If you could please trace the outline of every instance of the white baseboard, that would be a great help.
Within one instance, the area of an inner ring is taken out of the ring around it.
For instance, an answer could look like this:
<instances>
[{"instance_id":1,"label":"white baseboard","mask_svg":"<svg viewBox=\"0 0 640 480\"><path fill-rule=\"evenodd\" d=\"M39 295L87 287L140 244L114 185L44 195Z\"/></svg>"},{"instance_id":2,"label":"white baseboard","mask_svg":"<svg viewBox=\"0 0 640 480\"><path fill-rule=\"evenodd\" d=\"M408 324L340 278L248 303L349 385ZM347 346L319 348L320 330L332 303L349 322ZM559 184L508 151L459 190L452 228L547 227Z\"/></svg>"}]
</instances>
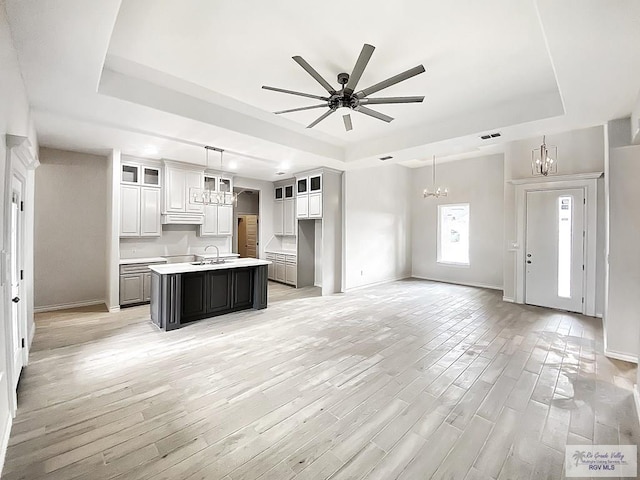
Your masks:
<instances>
[{"instance_id":1,"label":"white baseboard","mask_svg":"<svg viewBox=\"0 0 640 480\"><path fill-rule=\"evenodd\" d=\"M512 303L516 303L514 298L503 296L503 301L505 302Z\"/></svg>"},{"instance_id":2,"label":"white baseboard","mask_svg":"<svg viewBox=\"0 0 640 480\"><path fill-rule=\"evenodd\" d=\"M28 345L30 349L30 347L33 341L35 334L36 327L34 322L33 321L30 330L30 332L28 341Z\"/></svg>"},{"instance_id":3,"label":"white baseboard","mask_svg":"<svg viewBox=\"0 0 640 480\"><path fill-rule=\"evenodd\" d=\"M411 275L411 278L414 278L423 280L427 280L442 283L446 283L458 285L475 287L503 291L503 286L490 285L486 284L471 282L460 282L449 280L440 279L421 276L415 275Z\"/></svg>"},{"instance_id":4,"label":"white baseboard","mask_svg":"<svg viewBox=\"0 0 640 480\"><path fill-rule=\"evenodd\" d=\"M354 287L347 288L345 291L350 292L359 290L365 288L374 286L381 285L411 278L411 276L402 276L400 277L396 277L389 279L379 281L365 284Z\"/></svg>"},{"instance_id":5,"label":"white baseboard","mask_svg":"<svg viewBox=\"0 0 640 480\"><path fill-rule=\"evenodd\" d=\"M119 312L120 310L120 306L116 306L114 307L108 307L109 314L110 313Z\"/></svg>"},{"instance_id":6,"label":"white baseboard","mask_svg":"<svg viewBox=\"0 0 640 480\"><path fill-rule=\"evenodd\" d=\"M606 348L605 345L604 351L604 355L611 358L628 362L638 364L638 357L631 355L623 353L612 351Z\"/></svg>"},{"instance_id":7,"label":"white baseboard","mask_svg":"<svg viewBox=\"0 0 640 480\"><path fill-rule=\"evenodd\" d=\"M99 300L94 300L64 304L46 306L34 307L34 313L40 313L61 310L70 309L89 306L100 305L105 303L103 299Z\"/></svg>"},{"instance_id":8,"label":"white baseboard","mask_svg":"<svg viewBox=\"0 0 640 480\"><path fill-rule=\"evenodd\" d=\"M1 474L4 466L10 435L11 430L12 426L12 418L10 414L8 414L7 424L4 432L2 432L2 437L0 440L0 474Z\"/></svg>"},{"instance_id":9,"label":"white baseboard","mask_svg":"<svg viewBox=\"0 0 640 480\"><path fill-rule=\"evenodd\" d=\"M634 398L636 409L636 414L638 418L639 422L640 420L640 393L638 390L639 386L638 384L634 384L633 393L634 391Z\"/></svg>"}]
</instances>

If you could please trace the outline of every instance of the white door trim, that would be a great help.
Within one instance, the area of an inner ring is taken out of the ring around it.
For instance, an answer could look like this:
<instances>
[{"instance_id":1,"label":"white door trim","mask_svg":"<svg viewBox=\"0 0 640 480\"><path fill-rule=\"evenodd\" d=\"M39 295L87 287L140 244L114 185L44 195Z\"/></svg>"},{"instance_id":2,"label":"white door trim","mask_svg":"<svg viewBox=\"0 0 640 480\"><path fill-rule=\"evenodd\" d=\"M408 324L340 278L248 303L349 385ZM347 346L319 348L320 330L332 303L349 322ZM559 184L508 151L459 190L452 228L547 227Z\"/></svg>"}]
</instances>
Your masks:
<instances>
[{"instance_id":1,"label":"white door trim","mask_svg":"<svg viewBox=\"0 0 640 480\"><path fill-rule=\"evenodd\" d=\"M516 245L511 249L515 254L515 303L524 303L525 293L525 254L524 250L526 235L526 192L531 191L583 188L585 192L585 226L586 235L584 247L585 257L585 285L584 292L585 300L582 313L591 316L595 316L596 282L596 268L597 208L597 179L602 176L602 172L596 172L591 174L569 175L558 177L534 178L529 181L521 180L514 182L516 193Z\"/></svg>"},{"instance_id":2,"label":"white door trim","mask_svg":"<svg viewBox=\"0 0 640 480\"><path fill-rule=\"evenodd\" d=\"M0 283L4 289L5 306L4 315L6 319L11 319L11 285L9 255L11 228L11 214L13 187L12 186L13 178L17 177L22 183L22 200L27 206L22 214L22 226L21 247L23 252L21 269L25 268L27 260L26 256L33 255L33 234L32 229L33 213L32 194L34 169L39 165L38 159L32 151L32 146L26 137L6 135L6 165L4 181L4 225L3 234L2 271ZM22 313L21 317L22 323L21 328L25 338L25 347L23 351L23 366L28 365L28 357L31 337L27 336L35 330L30 324L30 313L33 300L32 295L32 288L33 283L32 272L26 271L27 278L21 285L22 292L21 301ZM7 368L7 387L9 391L10 410L13 418L17 410L17 400L16 391L11 387L15 382L13 378L13 367L12 350L9 344L12 338L12 322L6 320L5 329Z\"/></svg>"}]
</instances>

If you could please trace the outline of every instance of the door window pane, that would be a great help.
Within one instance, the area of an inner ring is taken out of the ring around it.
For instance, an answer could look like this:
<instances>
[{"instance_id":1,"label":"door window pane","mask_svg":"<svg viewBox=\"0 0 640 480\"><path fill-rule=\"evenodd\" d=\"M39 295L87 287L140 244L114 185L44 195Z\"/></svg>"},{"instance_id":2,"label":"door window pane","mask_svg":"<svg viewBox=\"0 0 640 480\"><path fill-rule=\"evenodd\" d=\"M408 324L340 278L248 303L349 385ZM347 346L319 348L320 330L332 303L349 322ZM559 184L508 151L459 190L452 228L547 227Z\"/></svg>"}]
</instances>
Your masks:
<instances>
[{"instance_id":1,"label":"door window pane","mask_svg":"<svg viewBox=\"0 0 640 480\"><path fill-rule=\"evenodd\" d=\"M571 272L572 240L572 218L573 200L571 196L560 196L558 199L558 297L571 298Z\"/></svg>"},{"instance_id":2,"label":"door window pane","mask_svg":"<svg viewBox=\"0 0 640 480\"><path fill-rule=\"evenodd\" d=\"M458 205L442 205L438 206L438 212L439 226L438 230L437 261L441 263L449 263L469 265L469 204L460 204Z\"/></svg>"}]
</instances>

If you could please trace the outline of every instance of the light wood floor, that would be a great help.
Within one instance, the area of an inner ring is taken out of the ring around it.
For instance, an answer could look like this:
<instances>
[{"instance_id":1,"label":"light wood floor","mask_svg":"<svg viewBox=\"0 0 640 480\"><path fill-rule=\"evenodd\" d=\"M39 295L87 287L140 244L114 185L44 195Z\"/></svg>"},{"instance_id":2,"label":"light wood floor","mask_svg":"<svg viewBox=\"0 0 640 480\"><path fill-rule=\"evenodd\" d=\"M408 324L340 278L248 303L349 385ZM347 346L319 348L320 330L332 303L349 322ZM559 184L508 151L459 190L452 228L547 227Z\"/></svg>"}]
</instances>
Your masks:
<instances>
[{"instance_id":1,"label":"light wood floor","mask_svg":"<svg viewBox=\"0 0 640 480\"><path fill-rule=\"evenodd\" d=\"M174 332L159 332L149 321L148 307L135 307L113 314L83 309L39 315L30 363L22 375L19 412L13 425L3 479L224 479L403 479L562 479L565 444L639 444L640 432L631 393L636 366L604 358L600 319L502 302L500 292L410 279L341 295L320 298L313 289L300 291L270 283L270 306L267 310L242 312L196 323Z\"/></svg>"}]
</instances>

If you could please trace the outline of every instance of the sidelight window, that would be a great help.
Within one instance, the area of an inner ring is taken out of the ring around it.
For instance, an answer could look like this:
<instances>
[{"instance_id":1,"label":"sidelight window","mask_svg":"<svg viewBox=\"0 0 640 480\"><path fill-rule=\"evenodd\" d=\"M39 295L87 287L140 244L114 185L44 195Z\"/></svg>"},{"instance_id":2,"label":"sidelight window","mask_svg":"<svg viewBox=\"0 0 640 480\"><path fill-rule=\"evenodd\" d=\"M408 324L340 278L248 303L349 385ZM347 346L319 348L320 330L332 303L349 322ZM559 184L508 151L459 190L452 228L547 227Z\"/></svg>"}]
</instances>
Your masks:
<instances>
[{"instance_id":1,"label":"sidelight window","mask_svg":"<svg viewBox=\"0 0 640 480\"><path fill-rule=\"evenodd\" d=\"M571 284L572 230L572 218L573 200L572 196L559 196L558 201L558 297L571 298Z\"/></svg>"},{"instance_id":2,"label":"sidelight window","mask_svg":"<svg viewBox=\"0 0 640 480\"><path fill-rule=\"evenodd\" d=\"M438 227L437 260L440 263L469 265L469 204L458 204L454 205L438 205Z\"/></svg>"}]
</instances>

